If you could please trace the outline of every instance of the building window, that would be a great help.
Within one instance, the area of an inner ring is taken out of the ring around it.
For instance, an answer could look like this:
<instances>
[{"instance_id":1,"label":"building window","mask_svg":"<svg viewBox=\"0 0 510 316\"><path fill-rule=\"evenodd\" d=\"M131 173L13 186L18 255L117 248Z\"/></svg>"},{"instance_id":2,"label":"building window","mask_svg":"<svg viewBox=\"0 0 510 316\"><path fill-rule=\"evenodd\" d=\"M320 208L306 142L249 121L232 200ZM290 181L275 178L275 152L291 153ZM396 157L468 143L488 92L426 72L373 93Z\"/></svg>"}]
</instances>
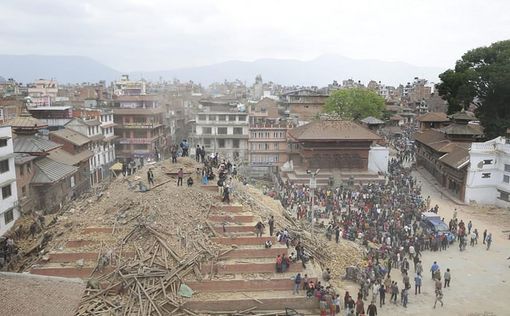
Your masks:
<instances>
[{"instance_id":1,"label":"building window","mask_svg":"<svg viewBox=\"0 0 510 316\"><path fill-rule=\"evenodd\" d=\"M206 121L206 115L198 115L198 120L201 121Z\"/></svg>"},{"instance_id":2,"label":"building window","mask_svg":"<svg viewBox=\"0 0 510 316\"><path fill-rule=\"evenodd\" d=\"M7 139L0 139L0 147L6 147L7 145Z\"/></svg>"},{"instance_id":3,"label":"building window","mask_svg":"<svg viewBox=\"0 0 510 316\"><path fill-rule=\"evenodd\" d=\"M204 139L203 142L205 148L210 148L211 146L211 139Z\"/></svg>"},{"instance_id":4,"label":"building window","mask_svg":"<svg viewBox=\"0 0 510 316\"><path fill-rule=\"evenodd\" d=\"M490 178L491 177L491 173L482 173L482 178Z\"/></svg>"},{"instance_id":5,"label":"building window","mask_svg":"<svg viewBox=\"0 0 510 316\"><path fill-rule=\"evenodd\" d=\"M503 178L503 182L506 183L510 183L510 176L508 175L504 175Z\"/></svg>"},{"instance_id":6,"label":"building window","mask_svg":"<svg viewBox=\"0 0 510 316\"><path fill-rule=\"evenodd\" d=\"M218 120L221 121L226 121L226 115L218 115Z\"/></svg>"},{"instance_id":7,"label":"building window","mask_svg":"<svg viewBox=\"0 0 510 316\"><path fill-rule=\"evenodd\" d=\"M500 190L498 190L500 194L499 199L509 202L510 202L510 194L507 192Z\"/></svg>"},{"instance_id":8,"label":"building window","mask_svg":"<svg viewBox=\"0 0 510 316\"><path fill-rule=\"evenodd\" d=\"M234 139L232 142L233 145L231 146L234 148L239 148L240 146L240 141L238 139Z\"/></svg>"},{"instance_id":9,"label":"building window","mask_svg":"<svg viewBox=\"0 0 510 316\"><path fill-rule=\"evenodd\" d=\"M233 130L234 135L242 135L243 133L243 128L237 127L236 126Z\"/></svg>"},{"instance_id":10,"label":"building window","mask_svg":"<svg viewBox=\"0 0 510 316\"><path fill-rule=\"evenodd\" d=\"M236 121L236 116L234 115L229 115L228 118L228 120L232 122Z\"/></svg>"},{"instance_id":11,"label":"building window","mask_svg":"<svg viewBox=\"0 0 510 316\"><path fill-rule=\"evenodd\" d=\"M2 188L2 199L6 199L12 195L11 186L11 184L10 184L8 185L7 185L3 187Z\"/></svg>"},{"instance_id":12,"label":"building window","mask_svg":"<svg viewBox=\"0 0 510 316\"><path fill-rule=\"evenodd\" d=\"M7 158L6 160L4 160L0 161L0 173L4 173L9 171L9 162Z\"/></svg>"},{"instance_id":13,"label":"building window","mask_svg":"<svg viewBox=\"0 0 510 316\"><path fill-rule=\"evenodd\" d=\"M217 132L217 134L222 135L226 135L227 133L227 128L225 127L218 127Z\"/></svg>"},{"instance_id":14,"label":"building window","mask_svg":"<svg viewBox=\"0 0 510 316\"><path fill-rule=\"evenodd\" d=\"M485 165L494 163L493 162L493 159L485 159L487 160L483 160L483 164Z\"/></svg>"},{"instance_id":15,"label":"building window","mask_svg":"<svg viewBox=\"0 0 510 316\"><path fill-rule=\"evenodd\" d=\"M273 146L276 151L278 148L278 143L274 143L274 146Z\"/></svg>"},{"instance_id":16,"label":"building window","mask_svg":"<svg viewBox=\"0 0 510 316\"><path fill-rule=\"evenodd\" d=\"M13 221L14 219L13 213L13 209L11 209L7 210L4 214L4 220L5 224L7 224Z\"/></svg>"},{"instance_id":17,"label":"building window","mask_svg":"<svg viewBox=\"0 0 510 316\"><path fill-rule=\"evenodd\" d=\"M510 172L510 165L509 164L505 164L504 167L504 171L506 172Z\"/></svg>"},{"instance_id":18,"label":"building window","mask_svg":"<svg viewBox=\"0 0 510 316\"><path fill-rule=\"evenodd\" d=\"M221 148L225 148L225 140L223 139L218 139L218 147Z\"/></svg>"},{"instance_id":19,"label":"building window","mask_svg":"<svg viewBox=\"0 0 510 316\"><path fill-rule=\"evenodd\" d=\"M240 122L245 122L247 117L246 115L240 115L239 114L238 119Z\"/></svg>"},{"instance_id":20,"label":"building window","mask_svg":"<svg viewBox=\"0 0 510 316\"><path fill-rule=\"evenodd\" d=\"M208 135L212 134L212 128L210 127L203 127L202 129L202 133Z\"/></svg>"}]
</instances>

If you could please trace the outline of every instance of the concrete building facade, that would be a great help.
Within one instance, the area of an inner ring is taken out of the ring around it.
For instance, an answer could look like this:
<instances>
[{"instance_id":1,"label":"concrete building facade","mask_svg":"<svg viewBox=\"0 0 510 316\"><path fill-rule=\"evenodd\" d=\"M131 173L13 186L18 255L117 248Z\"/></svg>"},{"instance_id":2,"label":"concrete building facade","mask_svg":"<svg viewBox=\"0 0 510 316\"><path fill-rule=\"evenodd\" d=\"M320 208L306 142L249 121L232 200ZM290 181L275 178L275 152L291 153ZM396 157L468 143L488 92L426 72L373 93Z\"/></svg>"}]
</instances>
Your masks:
<instances>
[{"instance_id":1,"label":"concrete building facade","mask_svg":"<svg viewBox=\"0 0 510 316\"><path fill-rule=\"evenodd\" d=\"M496 205L500 207L510 207L510 142L508 138L503 137L499 137L486 142L476 142L472 144L469 150L469 166L467 170L467 177L465 193L465 203L475 202L481 204L485 204Z\"/></svg>"},{"instance_id":2,"label":"concrete building facade","mask_svg":"<svg viewBox=\"0 0 510 316\"><path fill-rule=\"evenodd\" d=\"M0 236L5 234L14 224L20 215L18 204L18 196L16 180L15 163L15 157L13 148L13 144L11 128L10 126L0 126Z\"/></svg>"}]
</instances>

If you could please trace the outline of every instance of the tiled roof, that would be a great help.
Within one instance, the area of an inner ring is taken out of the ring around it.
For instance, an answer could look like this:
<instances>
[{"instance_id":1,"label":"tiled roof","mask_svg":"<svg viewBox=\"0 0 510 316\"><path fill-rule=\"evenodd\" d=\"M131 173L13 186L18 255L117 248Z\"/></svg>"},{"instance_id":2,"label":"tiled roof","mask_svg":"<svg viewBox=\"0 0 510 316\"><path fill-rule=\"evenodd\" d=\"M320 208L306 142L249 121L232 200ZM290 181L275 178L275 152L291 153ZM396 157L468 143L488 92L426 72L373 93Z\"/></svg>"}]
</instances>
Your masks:
<instances>
[{"instance_id":1,"label":"tiled roof","mask_svg":"<svg viewBox=\"0 0 510 316\"><path fill-rule=\"evenodd\" d=\"M54 135L62 139L64 139L75 145L80 146L87 144L91 140L84 135L73 130L68 128L64 128L56 131L50 132L50 135Z\"/></svg>"},{"instance_id":2,"label":"tiled roof","mask_svg":"<svg viewBox=\"0 0 510 316\"><path fill-rule=\"evenodd\" d=\"M38 315L49 315L70 316L75 315L85 290L85 284L82 280L55 277L43 276L21 273L14 273L0 272L0 293L2 293L2 315L25 315L29 316Z\"/></svg>"},{"instance_id":3,"label":"tiled roof","mask_svg":"<svg viewBox=\"0 0 510 316\"><path fill-rule=\"evenodd\" d=\"M424 114L417 117L416 120L420 121L421 122L448 122L450 121L446 113L440 112L431 112Z\"/></svg>"},{"instance_id":4,"label":"tiled roof","mask_svg":"<svg viewBox=\"0 0 510 316\"><path fill-rule=\"evenodd\" d=\"M47 158L43 158L35 161L36 171L31 183L38 184L53 183L65 178L75 173L79 168L58 162L54 160Z\"/></svg>"},{"instance_id":5,"label":"tiled roof","mask_svg":"<svg viewBox=\"0 0 510 316\"><path fill-rule=\"evenodd\" d=\"M8 125L12 127L14 129L18 128L19 129L24 129L37 128L35 129L44 128L48 125L33 117L29 114L28 113L24 113L10 120L6 121L3 125Z\"/></svg>"},{"instance_id":6,"label":"tiled roof","mask_svg":"<svg viewBox=\"0 0 510 316\"><path fill-rule=\"evenodd\" d=\"M452 120L471 121L475 120L477 119L472 112L460 111L449 116Z\"/></svg>"},{"instance_id":7,"label":"tiled roof","mask_svg":"<svg viewBox=\"0 0 510 316\"><path fill-rule=\"evenodd\" d=\"M391 115L390 120L395 121L399 121L403 119L403 117L397 114L392 116Z\"/></svg>"},{"instance_id":8,"label":"tiled roof","mask_svg":"<svg viewBox=\"0 0 510 316\"><path fill-rule=\"evenodd\" d=\"M81 153L73 154L69 153L61 148L51 151L48 156L49 158L61 163L63 163L69 165L75 165L83 161L86 161L95 154L92 151L86 150L79 152Z\"/></svg>"},{"instance_id":9,"label":"tiled roof","mask_svg":"<svg viewBox=\"0 0 510 316\"><path fill-rule=\"evenodd\" d=\"M38 157L27 154L23 153L15 153L15 164L16 164L20 165L35 159Z\"/></svg>"},{"instance_id":10,"label":"tiled roof","mask_svg":"<svg viewBox=\"0 0 510 316\"><path fill-rule=\"evenodd\" d=\"M426 131L418 132L414 134L415 141L423 144L428 146L438 152L448 153L456 149L456 147L461 147L466 148L470 146L470 143L460 142L453 142L447 139L446 140L446 136L443 131L431 129Z\"/></svg>"},{"instance_id":11,"label":"tiled roof","mask_svg":"<svg viewBox=\"0 0 510 316\"><path fill-rule=\"evenodd\" d=\"M381 120L371 116L370 116L361 120L362 123L375 125L378 124L384 124L384 121Z\"/></svg>"},{"instance_id":12,"label":"tiled roof","mask_svg":"<svg viewBox=\"0 0 510 316\"><path fill-rule=\"evenodd\" d=\"M39 136L35 135L19 135L13 138L14 152L17 153L42 153L50 151L55 149L61 147L61 145L51 141L45 139Z\"/></svg>"},{"instance_id":13,"label":"tiled roof","mask_svg":"<svg viewBox=\"0 0 510 316\"><path fill-rule=\"evenodd\" d=\"M441 129L443 132L449 135L470 135L481 136L484 134L482 125L472 124L450 124L450 125Z\"/></svg>"},{"instance_id":14,"label":"tiled roof","mask_svg":"<svg viewBox=\"0 0 510 316\"><path fill-rule=\"evenodd\" d=\"M288 132L290 136L297 140L379 140L382 138L366 128L351 121L335 120L318 120L292 129Z\"/></svg>"},{"instance_id":15,"label":"tiled roof","mask_svg":"<svg viewBox=\"0 0 510 316\"><path fill-rule=\"evenodd\" d=\"M469 161L469 153L468 149L461 146L455 145L454 146L451 151L440 158L439 161L456 169L458 169L461 167L465 166L467 164L465 163Z\"/></svg>"}]
</instances>

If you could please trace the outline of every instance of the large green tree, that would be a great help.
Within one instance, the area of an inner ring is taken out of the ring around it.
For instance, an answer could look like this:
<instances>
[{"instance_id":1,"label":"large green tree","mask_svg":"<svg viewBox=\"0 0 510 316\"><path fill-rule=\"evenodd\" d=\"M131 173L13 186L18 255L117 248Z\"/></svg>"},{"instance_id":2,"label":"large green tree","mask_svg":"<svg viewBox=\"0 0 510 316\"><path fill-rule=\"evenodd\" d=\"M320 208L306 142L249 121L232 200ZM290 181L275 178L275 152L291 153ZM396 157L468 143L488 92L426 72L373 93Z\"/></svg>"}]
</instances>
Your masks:
<instances>
[{"instance_id":1,"label":"large green tree","mask_svg":"<svg viewBox=\"0 0 510 316\"><path fill-rule=\"evenodd\" d=\"M327 113L336 114L340 116L341 118L346 119L360 120L368 116L372 116L378 118L382 117L385 106L384 98L372 91L364 88L350 88L346 89L341 89L334 92L332 94L326 101L324 111Z\"/></svg>"},{"instance_id":2,"label":"large green tree","mask_svg":"<svg viewBox=\"0 0 510 316\"><path fill-rule=\"evenodd\" d=\"M439 75L441 82L437 86L438 92L448 103L448 113L451 114L462 109L467 109L470 105L475 104L475 113L484 128L486 136L490 139L505 134L506 129L510 127L510 40L495 43L487 47L482 47L471 50L464 54L461 59L457 61L454 70L450 69Z\"/></svg>"}]
</instances>

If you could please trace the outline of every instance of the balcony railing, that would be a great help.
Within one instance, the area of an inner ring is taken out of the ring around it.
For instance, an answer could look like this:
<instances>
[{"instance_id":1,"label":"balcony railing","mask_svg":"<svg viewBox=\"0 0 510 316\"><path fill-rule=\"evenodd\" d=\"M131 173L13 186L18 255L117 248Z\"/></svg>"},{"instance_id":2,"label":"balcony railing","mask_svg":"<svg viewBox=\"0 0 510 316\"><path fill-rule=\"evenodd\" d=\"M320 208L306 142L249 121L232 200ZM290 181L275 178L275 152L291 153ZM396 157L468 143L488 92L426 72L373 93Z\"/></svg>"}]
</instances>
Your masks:
<instances>
[{"instance_id":1,"label":"balcony railing","mask_svg":"<svg viewBox=\"0 0 510 316\"><path fill-rule=\"evenodd\" d=\"M131 129L151 129L156 128L162 125L162 123L120 123L118 126L118 128Z\"/></svg>"},{"instance_id":2,"label":"balcony railing","mask_svg":"<svg viewBox=\"0 0 510 316\"><path fill-rule=\"evenodd\" d=\"M118 142L121 144L150 144L158 138L158 136L150 138L120 138Z\"/></svg>"}]
</instances>

